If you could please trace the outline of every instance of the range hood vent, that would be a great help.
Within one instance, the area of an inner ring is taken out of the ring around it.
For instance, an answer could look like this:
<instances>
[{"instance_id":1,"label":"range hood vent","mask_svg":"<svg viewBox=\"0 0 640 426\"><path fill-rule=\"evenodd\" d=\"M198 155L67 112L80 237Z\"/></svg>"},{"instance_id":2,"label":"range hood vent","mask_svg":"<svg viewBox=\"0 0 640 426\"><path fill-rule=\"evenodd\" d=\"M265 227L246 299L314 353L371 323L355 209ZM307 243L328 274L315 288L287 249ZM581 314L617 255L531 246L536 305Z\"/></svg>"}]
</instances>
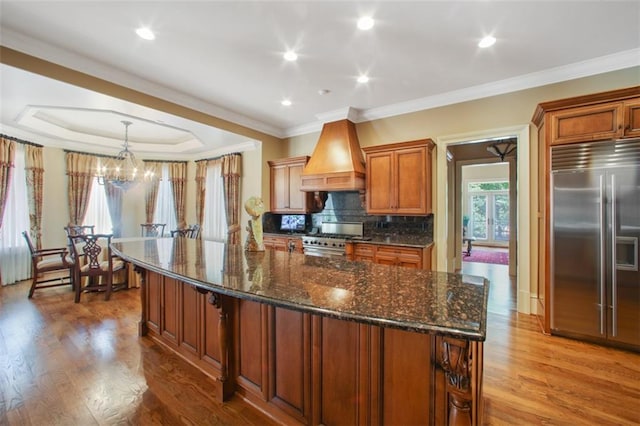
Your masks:
<instances>
[{"instance_id":1,"label":"range hood vent","mask_svg":"<svg viewBox=\"0 0 640 426\"><path fill-rule=\"evenodd\" d=\"M365 187L365 164L359 143L354 123L347 119L336 121L324 124L318 141L311 157L304 169L301 178L301 190L306 192L343 191L361 191L364 195Z\"/></svg>"}]
</instances>

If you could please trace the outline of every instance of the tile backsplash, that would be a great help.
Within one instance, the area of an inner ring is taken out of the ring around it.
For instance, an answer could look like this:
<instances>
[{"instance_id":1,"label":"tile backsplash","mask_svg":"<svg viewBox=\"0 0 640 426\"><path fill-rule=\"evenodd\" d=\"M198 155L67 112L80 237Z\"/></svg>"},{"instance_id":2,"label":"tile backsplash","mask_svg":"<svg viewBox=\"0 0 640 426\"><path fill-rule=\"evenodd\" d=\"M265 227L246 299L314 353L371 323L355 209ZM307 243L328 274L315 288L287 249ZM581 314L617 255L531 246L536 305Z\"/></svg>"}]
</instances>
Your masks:
<instances>
[{"instance_id":1,"label":"tile backsplash","mask_svg":"<svg viewBox=\"0 0 640 426\"><path fill-rule=\"evenodd\" d=\"M433 237L433 215L421 216L384 216L368 215L361 205L359 193L354 191L329 192L324 208L321 212L307 215L307 232L313 227L320 228L322 223L333 222L363 222L365 235L401 234L418 234ZM265 213L263 217L263 226L264 232L278 232L280 224L280 214Z\"/></svg>"}]
</instances>

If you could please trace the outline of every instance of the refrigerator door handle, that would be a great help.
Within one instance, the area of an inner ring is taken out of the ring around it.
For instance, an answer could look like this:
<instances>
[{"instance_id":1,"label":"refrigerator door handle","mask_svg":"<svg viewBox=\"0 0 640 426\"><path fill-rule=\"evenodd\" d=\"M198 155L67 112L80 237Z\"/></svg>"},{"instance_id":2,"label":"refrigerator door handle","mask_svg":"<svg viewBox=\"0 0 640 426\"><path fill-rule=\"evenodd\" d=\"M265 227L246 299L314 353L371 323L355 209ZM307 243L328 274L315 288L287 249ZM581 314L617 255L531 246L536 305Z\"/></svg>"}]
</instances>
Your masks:
<instances>
[{"instance_id":1,"label":"refrigerator door handle","mask_svg":"<svg viewBox=\"0 0 640 426\"><path fill-rule=\"evenodd\" d=\"M600 245L600 261L599 265L600 271L600 292L599 299L600 313L600 334L605 335L606 296L605 289L606 291L605 283L606 279L605 239L605 234L604 215L605 211L604 188L604 177L600 174L599 181L599 201L600 205L599 212Z\"/></svg>"},{"instance_id":2,"label":"refrigerator door handle","mask_svg":"<svg viewBox=\"0 0 640 426\"><path fill-rule=\"evenodd\" d=\"M612 298L611 302L612 312L612 336L616 338L617 332L617 255L616 251L617 247L617 227L616 218L617 210L616 205L617 201L616 197L615 174L611 174L611 217L610 221L611 227L611 290Z\"/></svg>"}]
</instances>

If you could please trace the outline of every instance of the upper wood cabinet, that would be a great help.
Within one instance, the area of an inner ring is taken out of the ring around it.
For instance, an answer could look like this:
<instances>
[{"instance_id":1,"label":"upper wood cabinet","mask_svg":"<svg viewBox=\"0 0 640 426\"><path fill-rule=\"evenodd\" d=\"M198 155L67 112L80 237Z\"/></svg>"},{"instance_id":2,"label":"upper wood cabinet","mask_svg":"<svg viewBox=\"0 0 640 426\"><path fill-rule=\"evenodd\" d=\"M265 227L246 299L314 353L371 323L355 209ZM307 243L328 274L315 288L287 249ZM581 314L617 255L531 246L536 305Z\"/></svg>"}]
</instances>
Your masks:
<instances>
[{"instance_id":1,"label":"upper wood cabinet","mask_svg":"<svg viewBox=\"0 0 640 426\"><path fill-rule=\"evenodd\" d=\"M308 155L279 160L269 161L270 171L271 196L270 200L271 212L276 213L309 213L312 207L313 193L301 191L301 177L304 167L309 159Z\"/></svg>"},{"instance_id":2,"label":"upper wood cabinet","mask_svg":"<svg viewBox=\"0 0 640 426\"><path fill-rule=\"evenodd\" d=\"M551 146L570 143L637 137L640 136L640 100L637 87L610 92L610 99L605 99L607 93L580 97L540 104L534 116L534 122L539 128L544 120L547 129L547 144Z\"/></svg>"},{"instance_id":3,"label":"upper wood cabinet","mask_svg":"<svg viewBox=\"0 0 640 426\"><path fill-rule=\"evenodd\" d=\"M432 167L432 160L431 153L435 143L430 139L362 148L366 156L366 209L368 214L421 215L432 213L432 191L431 187Z\"/></svg>"}]
</instances>

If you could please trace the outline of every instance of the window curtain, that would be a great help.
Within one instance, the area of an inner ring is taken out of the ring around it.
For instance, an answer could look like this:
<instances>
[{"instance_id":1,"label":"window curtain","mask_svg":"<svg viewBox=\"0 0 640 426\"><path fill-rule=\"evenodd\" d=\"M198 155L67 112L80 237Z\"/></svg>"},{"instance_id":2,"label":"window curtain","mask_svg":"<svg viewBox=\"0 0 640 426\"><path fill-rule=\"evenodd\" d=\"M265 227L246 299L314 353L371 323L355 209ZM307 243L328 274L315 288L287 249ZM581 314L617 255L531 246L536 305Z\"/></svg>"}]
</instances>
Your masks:
<instances>
[{"instance_id":1,"label":"window curtain","mask_svg":"<svg viewBox=\"0 0 640 426\"><path fill-rule=\"evenodd\" d=\"M39 146L25 145L25 170L29 210L30 230L30 235L38 250L42 248L41 238L42 232L42 218L43 196L43 177L44 173L43 158L43 148Z\"/></svg>"},{"instance_id":2,"label":"window curtain","mask_svg":"<svg viewBox=\"0 0 640 426\"><path fill-rule=\"evenodd\" d=\"M145 223L153 223L155 214L155 209L157 201L158 192L160 181L160 173L163 162L144 161L145 167L147 171L152 173L152 180L146 185L145 192Z\"/></svg>"},{"instance_id":3,"label":"window curtain","mask_svg":"<svg viewBox=\"0 0 640 426\"><path fill-rule=\"evenodd\" d=\"M15 142L5 138L0 138L0 228L1 228L8 197L9 187L11 180L15 157Z\"/></svg>"},{"instance_id":4,"label":"window curtain","mask_svg":"<svg viewBox=\"0 0 640 426\"><path fill-rule=\"evenodd\" d=\"M231 244L240 244L240 181L242 156L238 153L222 156L222 167L221 174L223 179L226 215L228 230L228 237L227 241Z\"/></svg>"},{"instance_id":5,"label":"window curtain","mask_svg":"<svg viewBox=\"0 0 640 426\"><path fill-rule=\"evenodd\" d=\"M206 240L228 241L228 232L224 195L224 182L221 175L222 163L220 159L207 161L207 166L205 183L206 189L204 197L204 208L202 236Z\"/></svg>"},{"instance_id":6,"label":"window curtain","mask_svg":"<svg viewBox=\"0 0 640 426\"><path fill-rule=\"evenodd\" d=\"M3 224L0 230L0 271L2 285L12 284L29 278L31 274L31 260L29 250L21 231L29 230L29 204L27 198L27 186L25 172L25 144L15 143L12 162L8 163L12 165L11 176L8 186L3 185L3 192L6 191L5 204L3 215Z\"/></svg>"},{"instance_id":7,"label":"window curtain","mask_svg":"<svg viewBox=\"0 0 640 426\"><path fill-rule=\"evenodd\" d=\"M70 219L70 224L82 224L84 221L91 191L92 184L96 173L98 161L96 156L71 152L66 152L66 163L68 179L68 200Z\"/></svg>"},{"instance_id":8,"label":"window curtain","mask_svg":"<svg viewBox=\"0 0 640 426\"><path fill-rule=\"evenodd\" d=\"M104 186L105 195L108 209L112 224L112 232L115 238L122 236L122 218L123 190L107 182Z\"/></svg>"},{"instance_id":9,"label":"window curtain","mask_svg":"<svg viewBox=\"0 0 640 426\"><path fill-rule=\"evenodd\" d=\"M161 178L159 186L154 218L153 223L162 223L166 225L164 232L168 235L171 230L177 229L177 225L173 195L172 186L169 180L169 163L163 163L161 169Z\"/></svg>"},{"instance_id":10,"label":"window curtain","mask_svg":"<svg viewBox=\"0 0 640 426\"><path fill-rule=\"evenodd\" d=\"M186 221L186 193L185 189L186 183L186 162L173 162L169 164L169 178L173 192L174 202L176 214L176 219L178 228L184 228L187 226Z\"/></svg>"},{"instance_id":11,"label":"window curtain","mask_svg":"<svg viewBox=\"0 0 640 426\"><path fill-rule=\"evenodd\" d=\"M196 192L195 196L196 206L196 216L198 224L202 227L204 222L204 210L205 202L206 184L207 167L208 161L204 160L196 162Z\"/></svg>"}]
</instances>

